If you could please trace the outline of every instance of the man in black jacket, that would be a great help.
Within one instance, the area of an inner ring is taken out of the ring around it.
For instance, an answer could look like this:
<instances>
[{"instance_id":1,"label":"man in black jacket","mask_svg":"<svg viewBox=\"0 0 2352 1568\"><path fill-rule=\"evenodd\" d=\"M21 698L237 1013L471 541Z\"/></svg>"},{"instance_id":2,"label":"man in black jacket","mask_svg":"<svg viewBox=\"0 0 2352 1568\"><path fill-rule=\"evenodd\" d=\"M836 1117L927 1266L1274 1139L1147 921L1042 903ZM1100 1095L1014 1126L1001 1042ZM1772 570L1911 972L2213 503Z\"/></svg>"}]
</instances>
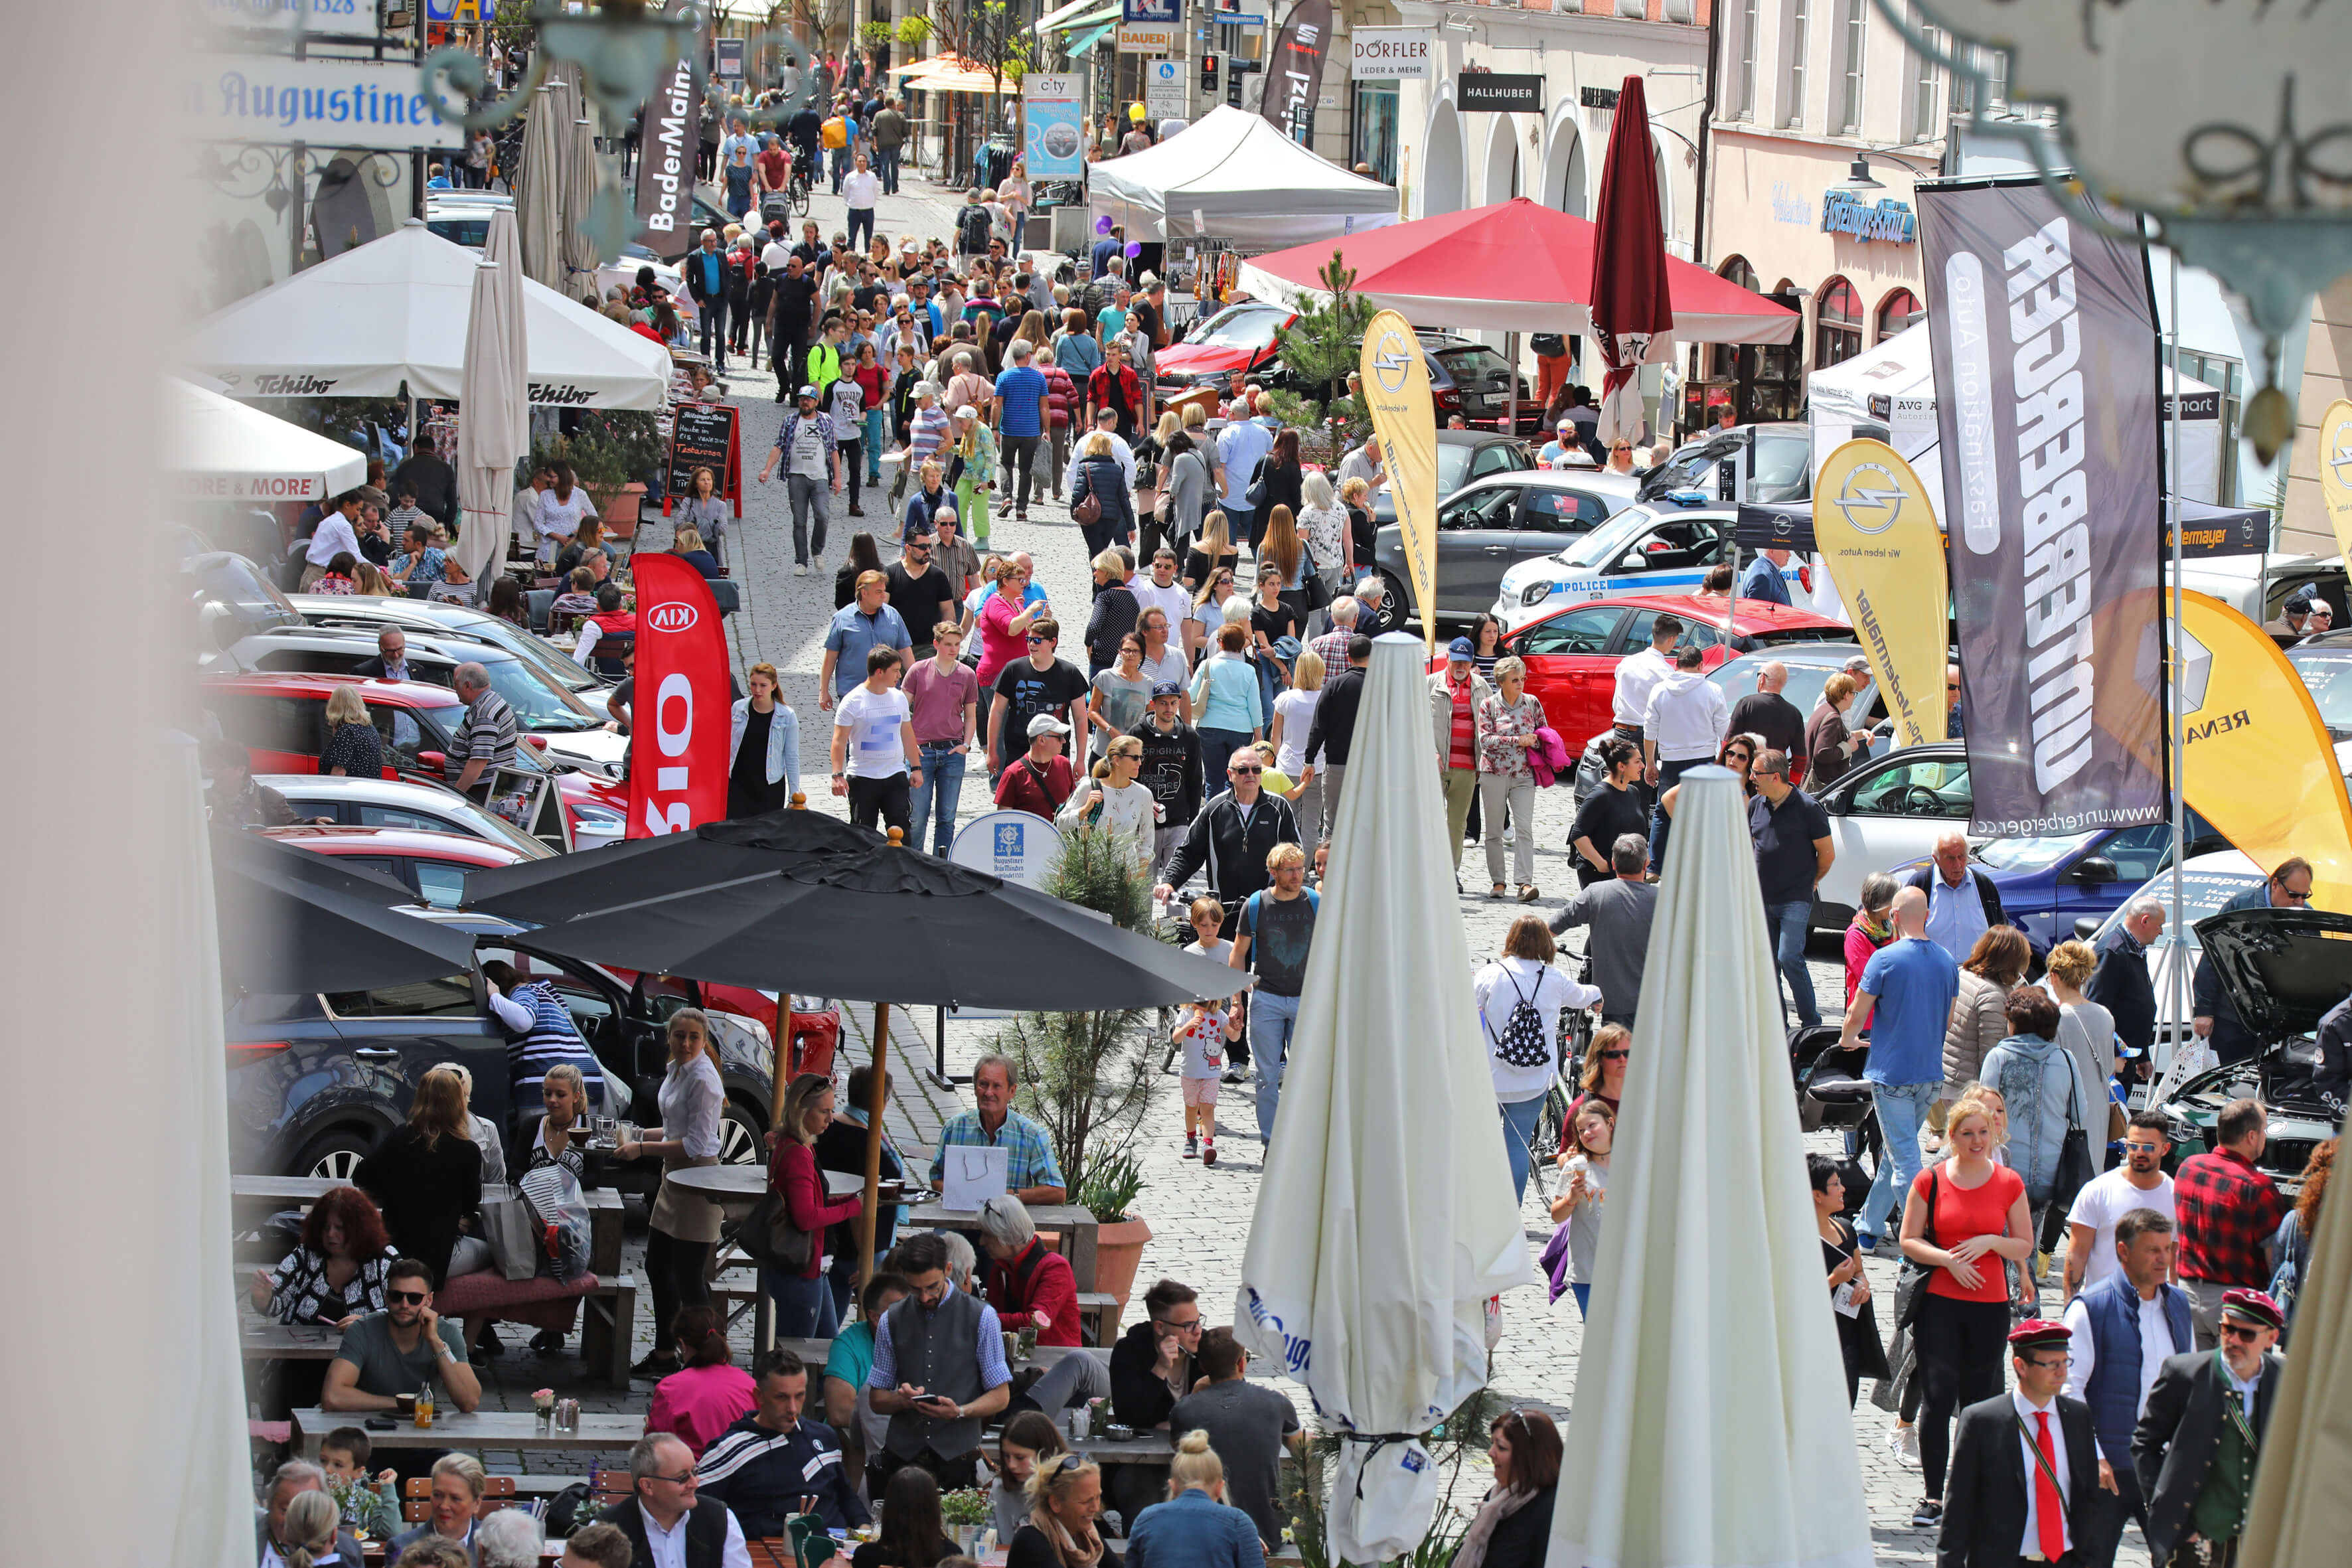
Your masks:
<instances>
[{"instance_id":1,"label":"man in black jacket","mask_svg":"<svg viewBox=\"0 0 2352 1568\"><path fill-rule=\"evenodd\" d=\"M678 1562L686 1568L719 1568L750 1561L741 1525L726 1505L713 1499L699 1499L693 1450L676 1435L662 1431L640 1437L630 1451L629 1468L635 1496L605 1512L601 1521L614 1525L631 1542L634 1563ZM683 1531L682 1556L656 1555L649 1539L656 1534L667 1542Z\"/></svg>"},{"instance_id":2,"label":"man in black jacket","mask_svg":"<svg viewBox=\"0 0 2352 1568\"><path fill-rule=\"evenodd\" d=\"M1288 801L1264 793L1261 786L1262 761L1255 752L1245 748L1224 759L1205 759L1226 763L1229 789L1211 799L1193 820L1185 837L1162 868L1162 880L1152 889L1155 900L1167 902L1192 874L1205 866L1213 892L1226 908L1225 931L1237 931L1236 911L1248 896L1271 884L1265 856L1276 844L1300 842L1297 819Z\"/></svg>"},{"instance_id":3,"label":"man in black jacket","mask_svg":"<svg viewBox=\"0 0 2352 1568\"><path fill-rule=\"evenodd\" d=\"M1153 865L1164 865L1199 812L1204 793L1203 760L1199 731L1181 717L1179 710L1184 689L1180 681L1162 681L1154 687L1148 714L1129 733L1143 743L1144 752L1139 781L1150 790L1162 813L1154 831Z\"/></svg>"},{"instance_id":4,"label":"man in black jacket","mask_svg":"<svg viewBox=\"0 0 2352 1568\"><path fill-rule=\"evenodd\" d=\"M1766 662L1758 672L1757 690L1740 699L1730 710L1728 734L1752 733L1761 737L1766 750L1780 750L1790 755L1793 765L1802 756L1805 716L1781 694L1790 676L1785 664L1777 660ZM1801 770L1791 783L1801 783Z\"/></svg>"},{"instance_id":5,"label":"man in black jacket","mask_svg":"<svg viewBox=\"0 0 2352 1568\"><path fill-rule=\"evenodd\" d=\"M763 1539L784 1536L791 1518L804 1511L816 1512L829 1529L859 1526L870 1520L833 1428L804 1416L810 1387L809 1368L790 1350L762 1354L755 1369L755 1407L710 1442L695 1468L700 1488L736 1514L753 1536ZM803 1500L814 1498L814 1509L803 1509Z\"/></svg>"},{"instance_id":6,"label":"man in black jacket","mask_svg":"<svg viewBox=\"0 0 2352 1568\"><path fill-rule=\"evenodd\" d=\"M2153 1046L2158 1008L2147 958L2147 949L2165 927L2165 909L2155 897L2142 895L2127 902L2118 925L2097 943L2097 967L2084 990L2086 999L2107 1008L2113 1018L2116 1032L2127 1047L2146 1054Z\"/></svg>"},{"instance_id":7,"label":"man in black jacket","mask_svg":"<svg viewBox=\"0 0 2352 1568\"><path fill-rule=\"evenodd\" d=\"M2135 1467L2147 1507L2143 1522L2152 1563L2178 1568L2231 1568L2252 1493L2258 1450L2275 1404L2284 1364L2273 1352L2284 1317L2278 1302L2263 1291L2237 1289L2226 1291L2221 1310L2221 1338L2219 1352L2199 1351L2168 1357L2151 1390L2132 1440Z\"/></svg>"},{"instance_id":8,"label":"man in black jacket","mask_svg":"<svg viewBox=\"0 0 2352 1568\"><path fill-rule=\"evenodd\" d=\"M2253 1058L2263 1043L2247 1031L2219 982L2218 973L2209 958L2200 954L2193 977L2192 1026L2195 1034L2208 1042L2221 1065L2232 1065ZM2281 863L2262 887L2248 889L2226 901L2214 911L2217 915L2252 909L2308 910L2314 883L2312 864L2298 855Z\"/></svg>"},{"instance_id":9,"label":"man in black jacket","mask_svg":"<svg viewBox=\"0 0 2352 1568\"><path fill-rule=\"evenodd\" d=\"M1372 637L1358 632L1348 642L1348 667L1333 675L1319 698L1312 718L1305 752L1307 763L1297 783L1301 791L1318 774L1326 778L1322 797L1326 838L1336 823L1341 791L1372 645Z\"/></svg>"},{"instance_id":10,"label":"man in black jacket","mask_svg":"<svg viewBox=\"0 0 2352 1568\"><path fill-rule=\"evenodd\" d=\"M728 258L720 247L719 233L706 228L700 236L700 247L681 263L688 292L698 307L700 352L711 361L714 369L721 373L726 370L728 289Z\"/></svg>"},{"instance_id":11,"label":"man in black jacket","mask_svg":"<svg viewBox=\"0 0 2352 1568\"><path fill-rule=\"evenodd\" d=\"M394 493L412 493L419 509L448 528L455 529L457 511L457 478L450 465L436 455L434 438L429 433L419 432L411 456L394 472L390 481Z\"/></svg>"},{"instance_id":12,"label":"man in black jacket","mask_svg":"<svg viewBox=\"0 0 2352 1568\"><path fill-rule=\"evenodd\" d=\"M2068 1375L2070 1331L2063 1323L2030 1319L2010 1333L2016 1388L1968 1407L1959 1414L1937 1544L1937 1568L2018 1568L2021 1561L2072 1562L2099 1486L2097 1448L2088 1405L2060 1393Z\"/></svg>"}]
</instances>

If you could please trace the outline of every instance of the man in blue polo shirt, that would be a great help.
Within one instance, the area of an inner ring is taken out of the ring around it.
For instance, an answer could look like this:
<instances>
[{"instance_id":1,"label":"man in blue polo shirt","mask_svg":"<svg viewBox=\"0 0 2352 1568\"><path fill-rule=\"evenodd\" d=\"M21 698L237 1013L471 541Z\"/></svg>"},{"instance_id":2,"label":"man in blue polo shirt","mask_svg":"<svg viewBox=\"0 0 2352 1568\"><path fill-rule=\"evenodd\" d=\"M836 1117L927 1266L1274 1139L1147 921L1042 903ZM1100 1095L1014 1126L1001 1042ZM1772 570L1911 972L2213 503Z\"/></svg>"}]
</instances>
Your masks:
<instances>
[{"instance_id":1,"label":"man in blue polo shirt","mask_svg":"<svg viewBox=\"0 0 2352 1568\"><path fill-rule=\"evenodd\" d=\"M887 604L888 580L883 572L866 571L856 579L855 600L835 614L825 637L819 692L820 709L828 710L853 688L862 683L867 675L867 654L876 647L894 647L911 663L912 652L910 637L902 617Z\"/></svg>"},{"instance_id":2,"label":"man in blue polo shirt","mask_svg":"<svg viewBox=\"0 0 2352 1568\"><path fill-rule=\"evenodd\" d=\"M1958 967L1949 954L1926 936L1927 896L1917 889L1898 889L1891 909L1897 937L1870 957L1844 1019L1839 1047L1851 1050L1865 1025L1872 1032L1864 1076L1870 1086L1887 1152L1855 1220L1860 1247L1874 1249L1889 1210L1898 1216L1920 1169L1919 1132L1928 1110L1940 1094L1943 1079L1943 1044L1958 983Z\"/></svg>"},{"instance_id":3,"label":"man in blue polo shirt","mask_svg":"<svg viewBox=\"0 0 2352 1568\"><path fill-rule=\"evenodd\" d=\"M1035 455L1045 427L1048 391L1046 378L1030 364L1035 347L1025 338L1016 338L1009 344L1010 365L997 376L990 419L998 430L1000 464L1010 479L1006 500L1016 521L1026 521Z\"/></svg>"}]
</instances>

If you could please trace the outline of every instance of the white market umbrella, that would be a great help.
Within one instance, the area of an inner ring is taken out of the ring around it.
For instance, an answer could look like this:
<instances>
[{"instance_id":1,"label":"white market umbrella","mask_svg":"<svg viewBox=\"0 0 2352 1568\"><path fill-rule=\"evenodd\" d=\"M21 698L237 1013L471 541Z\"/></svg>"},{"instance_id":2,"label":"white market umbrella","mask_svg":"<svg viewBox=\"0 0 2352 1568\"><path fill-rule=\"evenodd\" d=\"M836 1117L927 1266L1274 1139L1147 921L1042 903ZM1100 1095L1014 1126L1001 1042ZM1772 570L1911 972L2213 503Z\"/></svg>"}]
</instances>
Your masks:
<instances>
[{"instance_id":1,"label":"white market umbrella","mask_svg":"<svg viewBox=\"0 0 2352 1568\"><path fill-rule=\"evenodd\" d=\"M523 270L536 283L561 291L563 279L562 126L569 114L569 88L558 71L534 89L528 110L515 184L515 210L520 219Z\"/></svg>"},{"instance_id":2,"label":"white market umbrella","mask_svg":"<svg viewBox=\"0 0 2352 1568\"><path fill-rule=\"evenodd\" d=\"M457 473L463 520L456 547L459 563L478 589L504 556L512 523L515 467L529 449L530 416L525 369L529 359L517 225L511 210L494 211L474 279L460 405Z\"/></svg>"},{"instance_id":3,"label":"white market umbrella","mask_svg":"<svg viewBox=\"0 0 2352 1568\"><path fill-rule=\"evenodd\" d=\"M1711 766L1686 774L1653 930L1632 1058L1613 1143L1601 1244L1553 1520L1549 1562L1586 1568L1870 1568L1874 1559L1839 1347L1826 1287L1746 814L1734 774Z\"/></svg>"},{"instance_id":4,"label":"white market umbrella","mask_svg":"<svg viewBox=\"0 0 2352 1568\"><path fill-rule=\"evenodd\" d=\"M1253 1352L1306 1385L1325 1420L1366 1440L1425 1434L1487 1381L1484 1302L1504 1289L1536 1283L1513 1192L1454 896L1443 803L1432 759L1423 641L1393 633L1378 640L1368 677L1274 1137L1265 1169L1234 1310L1235 1333ZM1332 1559L1375 1563L1412 1550L1425 1534L1436 1492L1435 1467L1418 1440L1343 1444L1328 1523Z\"/></svg>"},{"instance_id":5,"label":"white market umbrella","mask_svg":"<svg viewBox=\"0 0 2352 1568\"><path fill-rule=\"evenodd\" d=\"M350 249L214 313L195 324L180 357L187 363L221 379L236 396L394 397L452 399L461 396L465 345L478 253L432 234L414 218L383 237ZM664 405L672 364L664 347L525 277L520 290L531 358L528 367L530 402L561 406L657 410Z\"/></svg>"},{"instance_id":6,"label":"white market umbrella","mask_svg":"<svg viewBox=\"0 0 2352 1568\"><path fill-rule=\"evenodd\" d=\"M181 497L266 503L322 500L365 482L366 455L357 449L177 377L165 380L160 464L171 492Z\"/></svg>"},{"instance_id":7,"label":"white market umbrella","mask_svg":"<svg viewBox=\"0 0 2352 1568\"><path fill-rule=\"evenodd\" d=\"M562 160L559 205L562 220L562 238L564 276L559 289L568 296L595 303L598 273L603 258L586 228L598 188L597 158L578 65L560 67L567 89L564 120L558 129Z\"/></svg>"}]
</instances>

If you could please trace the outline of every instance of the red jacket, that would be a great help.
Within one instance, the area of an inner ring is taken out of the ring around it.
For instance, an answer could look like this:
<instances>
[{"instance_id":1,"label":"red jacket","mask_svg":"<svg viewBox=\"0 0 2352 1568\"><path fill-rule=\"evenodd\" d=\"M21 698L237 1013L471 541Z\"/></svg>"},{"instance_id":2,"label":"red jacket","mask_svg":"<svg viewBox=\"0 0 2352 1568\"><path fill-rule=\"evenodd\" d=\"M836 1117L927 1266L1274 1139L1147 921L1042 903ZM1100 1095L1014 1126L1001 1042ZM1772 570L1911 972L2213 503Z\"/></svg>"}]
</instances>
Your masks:
<instances>
[{"instance_id":1,"label":"red jacket","mask_svg":"<svg viewBox=\"0 0 2352 1568\"><path fill-rule=\"evenodd\" d=\"M1069 373L1057 365L1039 367L1046 381L1051 428L1060 428L1069 425L1079 405L1079 395L1076 382Z\"/></svg>"},{"instance_id":2,"label":"red jacket","mask_svg":"<svg viewBox=\"0 0 2352 1568\"><path fill-rule=\"evenodd\" d=\"M1047 767L1045 784L1041 787L1030 766L1025 752L1003 771L995 794L995 804L1002 809L1026 811L1051 822L1076 785L1069 759L1057 755Z\"/></svg>"},{"instance_id":3,"label":"red jacket","mask_svg":"<svg viewBox=\"0 0 2352 1568\"><path fill-rule=\"evenodd\" d=\"M825 1203L825 1190L817 1168L813 1149L790 1137L780 1135L772 1156L769 1176L770 1190L780 1192L784 1197L792 1225L813 1234L810 1260L800 1277L815 1279L823 1268L824 1233L828 1226L855 1217L862 1211L862 1199L854 1195L836 1205Z\"/></svg>"},{"instance_id":4,"label":"red jacket","mask_svg":"<svg viewBox=\"0 0 2352 1568\"><path fill-rule=\"evenodd\" d=\"M987 1299L1008 1326L1017 1329L1030 1322L1029 1314L1043 1312L1051 1321L1038 1332L1040 1345L1076 1347L1081 1344L1080 1314L1074 1273L1069 1261L1034 1238L1025 1251L1009 1263L992 1263L986 1284Z\"/></svg>"}]
</instances>

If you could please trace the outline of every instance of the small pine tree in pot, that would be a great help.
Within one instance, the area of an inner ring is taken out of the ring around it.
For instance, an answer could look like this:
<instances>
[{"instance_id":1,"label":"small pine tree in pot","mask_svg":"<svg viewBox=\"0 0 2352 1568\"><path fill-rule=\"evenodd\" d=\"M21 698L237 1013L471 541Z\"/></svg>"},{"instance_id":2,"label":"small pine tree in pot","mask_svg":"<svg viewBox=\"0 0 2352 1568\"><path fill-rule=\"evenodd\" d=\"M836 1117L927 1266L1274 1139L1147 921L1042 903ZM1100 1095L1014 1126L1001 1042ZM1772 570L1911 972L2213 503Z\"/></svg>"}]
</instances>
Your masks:
<instances>
[{"instance_id":1,"label":"small pine tree in pot","mask_svg":"<svg viewBox=\"0 0 2352 1568\"><path fill-rule=\"evenodd\" d=\"M1365 334L1377 310L1371 302L1352 291L1357 273L1344 266L1340 253L1335 250L1330 262L1317 275L1328 300L1308 305L1277 335L1276 352L1294 386L1269 390L1269 401L1276 416L1300 432L1303 458L1331 467L1353 442L1370 428L1360 401L1345 395L1349 377L1358 371Z\"/></svg>"},{"instance_id":2,"label":"small pine tree in pot","mask_svg":"<svg viewBox=\"0 0 2352 1568\"><path fill-rule=\"evenodd\" d=\"M1095 1208L1098 1226L1096 1289L1115 1296L1123 1310L1150 1229L1129 1209L1141 1183L1130 1152L1156 1077L1154 1009L1018 1015L1003 1025L990 1044L1016 1065L1019 1108L1042 1126L1075 1202ZM1084 827L1067 836L1059 859L1039 890L1107 916L1123 929L1148 932L1150 920L1150 878L1135 868L1129 845L1108 832Z\"/></svg>"}]
</instances>

